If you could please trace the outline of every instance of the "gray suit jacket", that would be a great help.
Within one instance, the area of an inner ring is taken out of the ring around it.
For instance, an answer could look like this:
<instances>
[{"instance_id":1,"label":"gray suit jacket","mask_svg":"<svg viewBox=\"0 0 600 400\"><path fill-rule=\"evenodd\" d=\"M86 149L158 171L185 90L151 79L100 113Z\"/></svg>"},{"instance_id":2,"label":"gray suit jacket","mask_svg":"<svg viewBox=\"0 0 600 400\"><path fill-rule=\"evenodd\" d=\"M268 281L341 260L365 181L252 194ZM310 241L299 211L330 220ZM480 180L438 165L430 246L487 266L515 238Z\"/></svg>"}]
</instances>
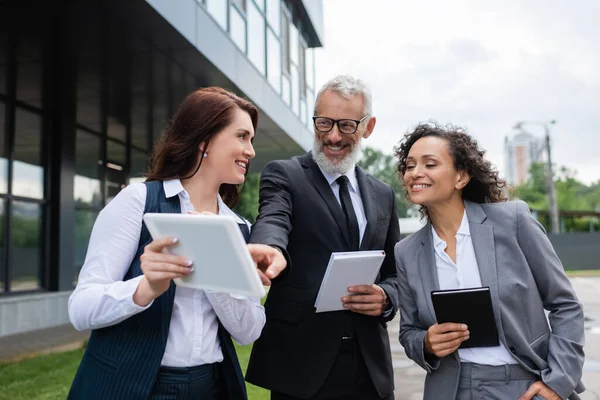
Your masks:
<instances>
[{"instance_id":1,"label":"gray suit jacket","mask_svg":"<svg viewBox=\"0 0 600 400\"><path fill-rule=\"evenodd\" d=\"M584 358L584 318L582 308L542 226L530 215L528 205L521 201L501 203L479 204L465 201L471 236L483 286L490 286L496 322L500 339L524 368L539 376L541 380L562 398L579 399L577 395L585 389L581 381ZM401 318L399 339L408 356L428 372L425 382L424 399L455 398L461 369L457 352L441 359L429 356L425 358L423 340L427 329L437 322L429 293L439 287L430 222L424 228L395 245L395 255L400 287L399 294ZM547 319L543 309L550 311Z\"/></svg>"}]
</instances>

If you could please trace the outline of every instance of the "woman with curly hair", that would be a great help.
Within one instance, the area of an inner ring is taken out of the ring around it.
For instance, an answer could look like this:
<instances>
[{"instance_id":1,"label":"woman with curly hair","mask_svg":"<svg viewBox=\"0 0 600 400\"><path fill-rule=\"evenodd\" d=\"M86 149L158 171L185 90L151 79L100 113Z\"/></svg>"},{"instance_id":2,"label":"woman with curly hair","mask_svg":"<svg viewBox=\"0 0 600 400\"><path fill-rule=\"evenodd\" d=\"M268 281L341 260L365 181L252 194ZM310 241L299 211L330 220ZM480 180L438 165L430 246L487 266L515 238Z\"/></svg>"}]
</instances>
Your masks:
<instances>
[{"instance_id":1,"label":"woman with curly hair","mask_svg":"<svg viewBox=\"0 0 600 400\"><path fill-rule=\"evenodd\" d=\"M521 201L507 202L504 193L505 184L472 137L461 129L422 123L405 136L394 151L399 160L398 171L411 202L419 204L427 223L421 230L395 245L395 254L398 273L401 317L399 338L408 356L427 371L423 399L579 399L578 394L585 389L580 380L583 366L584 320L582 308L555 252L542 227L530 214L527 204ZM431 299L432 290L489 287L499 341L499 345L490 347L468 347L469 327L461 323L437 323ZM547 319L544 310L550 311Z\"/></svg>"}]
</instances>

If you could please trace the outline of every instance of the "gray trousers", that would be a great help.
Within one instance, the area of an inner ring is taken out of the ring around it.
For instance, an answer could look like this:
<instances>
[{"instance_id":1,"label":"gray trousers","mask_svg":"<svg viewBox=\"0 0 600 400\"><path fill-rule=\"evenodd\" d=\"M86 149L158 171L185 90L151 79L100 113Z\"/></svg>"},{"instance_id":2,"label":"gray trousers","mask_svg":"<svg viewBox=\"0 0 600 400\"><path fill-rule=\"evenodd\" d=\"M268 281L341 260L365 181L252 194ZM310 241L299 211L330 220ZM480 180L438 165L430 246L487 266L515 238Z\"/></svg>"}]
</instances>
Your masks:
<instances>
[{"instance_id":1,"label":"gray trousers","mask_svg":"<svg viewBox=\"0 0 600 400\"><path fill-rule=\"evenodd\" d=\"M469 363L461 363L461 368L459 384L456 400L517 400L525 393L531 384L538 380L537 376L527 371L517 364L509 365L493 366ZM543 399L537 395L533 399Z\"/></svg>"}]
</instances>

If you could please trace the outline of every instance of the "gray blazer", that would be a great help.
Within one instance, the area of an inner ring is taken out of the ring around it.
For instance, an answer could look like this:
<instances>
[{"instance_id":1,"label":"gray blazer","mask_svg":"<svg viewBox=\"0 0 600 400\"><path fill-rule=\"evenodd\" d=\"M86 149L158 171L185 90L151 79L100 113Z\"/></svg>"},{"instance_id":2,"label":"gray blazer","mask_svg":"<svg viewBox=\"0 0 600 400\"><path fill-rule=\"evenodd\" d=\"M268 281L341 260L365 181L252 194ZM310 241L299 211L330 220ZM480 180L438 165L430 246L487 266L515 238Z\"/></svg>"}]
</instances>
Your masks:
<instances>
[{"instance_id":1,"label":"gray blazer","mask_svg":"<svg viewBox=\"0 0 600 400\"><path fill-rule=\"evenodd\" d=\"M489 286L500 340L525 369L539 376L541 380L562 398L579 399L576 393L581 393L585 388L580 380L584 361L584 319L582 307L543 228L530 214L526 203L519 201L502 203L480 204L465 201L471 236L483 286ZM395 245L395 256L400 286L399 299L401 317L399 338L408 356L428 372L425 380L424 399L456 398L461 363L456 352L441 359L429 356L425 359L423 341L427 329L436 322L435 315L430 296L431 291L439 289L439 285L430 224ZM547 319L543 309L550 311Z\"/></svg>"}]
</instances>

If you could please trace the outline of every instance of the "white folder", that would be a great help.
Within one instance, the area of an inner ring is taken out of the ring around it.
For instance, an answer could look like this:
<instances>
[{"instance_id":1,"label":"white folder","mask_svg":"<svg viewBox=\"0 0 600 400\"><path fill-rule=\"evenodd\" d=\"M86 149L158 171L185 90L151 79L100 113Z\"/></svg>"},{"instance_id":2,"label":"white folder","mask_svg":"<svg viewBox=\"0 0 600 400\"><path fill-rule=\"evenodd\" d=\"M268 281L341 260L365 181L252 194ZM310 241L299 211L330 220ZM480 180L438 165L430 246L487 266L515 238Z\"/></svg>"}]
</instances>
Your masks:
<instances>
[{"instance_id":1,"label":"white folder","mask_svg":"<svg viewBox=\"0 0 600 400\"><path fill-rule=\"evenodd\" d=\"M316 313L323 312L345 310L341 298L347 295L353 295L348 291L348 287L359 285L370 285L374 283L381 266L385 257L385 252L381 250L374 250L372 251L338 252L332 253L315 303Z\"/></svg>"}]
</instances>

